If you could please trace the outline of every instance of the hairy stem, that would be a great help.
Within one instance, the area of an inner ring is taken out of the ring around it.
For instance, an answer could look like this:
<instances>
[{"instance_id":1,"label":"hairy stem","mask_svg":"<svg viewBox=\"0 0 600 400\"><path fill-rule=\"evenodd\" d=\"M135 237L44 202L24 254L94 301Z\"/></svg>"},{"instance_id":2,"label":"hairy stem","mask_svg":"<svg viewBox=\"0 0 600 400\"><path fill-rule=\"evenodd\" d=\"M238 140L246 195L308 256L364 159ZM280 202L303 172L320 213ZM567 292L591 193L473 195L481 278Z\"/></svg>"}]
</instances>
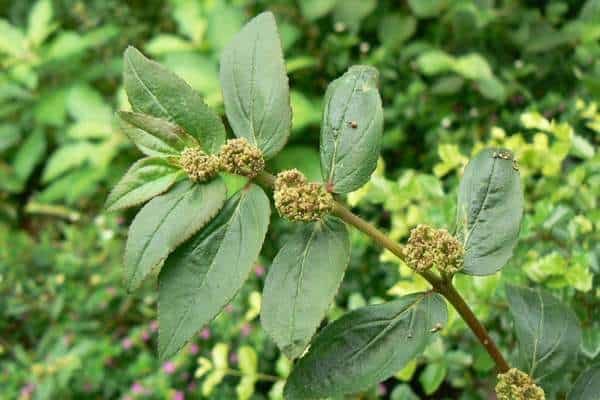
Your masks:
<instances>
[{"instance_id":1,"label":"hairy stem","mask_svg":"<svg viewBox=\"0 0 600 400\"><path fill-rule=\"evenodd\" d=\"M425 271L420 273L432 286L434 290L442 295L451 303L479 340L495 362L498 370L503 373L508 371L510 367L486 329L477 318L471 309L460 294L452 284L452 282L441 278L435 273L431 271ZM403 246L390 239L376 227L350 211L346 206L336 201L334 206L333 213L344 221L358 229L370 237L378 244L391 252L399 258L404 261ZM266 172L262 172L257 176L256 181L263 186L272 188L275 180L274 176Z\"/></svg>"}]
</instances>

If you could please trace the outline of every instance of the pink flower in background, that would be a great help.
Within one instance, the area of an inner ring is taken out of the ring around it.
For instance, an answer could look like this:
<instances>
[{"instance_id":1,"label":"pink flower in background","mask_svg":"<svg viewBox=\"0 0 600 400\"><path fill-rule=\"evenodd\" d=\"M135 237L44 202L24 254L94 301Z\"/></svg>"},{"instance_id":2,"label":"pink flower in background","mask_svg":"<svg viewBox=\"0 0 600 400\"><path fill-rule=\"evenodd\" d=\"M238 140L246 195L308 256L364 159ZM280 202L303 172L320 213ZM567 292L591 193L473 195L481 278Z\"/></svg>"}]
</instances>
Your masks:
<instances>
[{"instance_id":1,"label":"pink flower in background","mask_svg":"<svg viewBox=\"0 0 600 400\"><path fill-rule=\"evenodd\" d=\"M211 333L209 329L208 328L204 328L200 333L200 337L205 340L206 340L210 339L211 335Z\"/></svg>"},{"instance_id":2,"label":"pink flower in background","mask_svg":"<svg viewBox=\"0 0 600 400\"><path fill-rule=\"evenodd\" d=\"M122 224L126 223L125 222L125 218L121 216L119 216L118 218L117 216L116 222L121 225Z\"/></svg>"},{"instance_id":3,"label":"pink flower in background","mask_svg":"<svg viewBox=\"0 0 600 400\"><path fill-rule=\"evenodd\" d=\"M249 336L252 330L252 328L250 324L246 323L242 326L241 330L241 334L244 338L245 337Z\"/></svg>"},{"instance_id":4,"label":"pink flower in background","mask_svg":"<svg viewBox=\"0 0 600 400\"><path fill-rule=\"evenodd\" d=\"M225 308L225 312L230 313L232 313L234 309L233 306L234 305L228 304Z\"/></svg>"},{"instance_id":5,"label":"pink flower in background","mask_svg":"<svg viewBox=\"0 0 600 400\"><path fill-rule=\"evenodd\" d=\"M131 391L135 394L141 394L145 392L145 388L138 382L134 382L131 387Z\"/></svg>"},{"instance_id":6,"label":"pink flower in background","mask_svg":"<svg viewBox=\"0 0 600 400\"><path fill-rule=\"evenodd\" d=\"M107 287L106 290L109 295L114 296L116 293L116 288L112 287Z\"/></svg>"},{"instance_id":7,"label":"pink flower in background","mask_svg":"<svg viewBox=\"0 0 600 400\"><path fill-rule=\"evenodd\" d=\"M158 331L159 325L157 320L152 320L154 321L151 321L149 326L151 331L154 332Z\"/></svg>"},{"instance_id":8,"label":"pink flower in background","mask_svg":"<svg viewBox=\"0 0 600 400\"><path fill-rule=\"evenodd\" d=\"M196 343L191 343L189 347L189 351L191 355L196 355L199 351L200 348L199 347Z\"/></svg>"},{"instance_id":9,"label":"pink flower in background","mask_svg":"<svg viewBox=\"0 0 600 400\"><path fill-rule=\"evenodd\" d=\"M185 400L185 396L183 392L181 391L176 391L173 397L173 400Z\"/></svg>"},{"instance_id":10,"label":"pink flower in background","mask_svg":"<svg viewBox=\"0 0 600 400\"><path fill-rule=\"evenodd\" d=\"M170 361L168 361L163 364L163 368L162 366L164 372L169 375L173 374L176 370L176 364Z\"/></svg>"},{"instance_id":11,"label":"pink flower in background","mask_svg":"<svg viewBox=\"0 0 600 400\"><path fill-rule=\"evenodd\" d=\"M20 392L21 396L21 397L28 398L34 392L36 387L35 384L31 383L28 383L28 384L22 387Z\"/></svg>"},{"instance_id":12,"label":"pink flower in background","mask_svg":"<svg viewBox=\"0 0 600 400\"><path fill-rule=\"evenodd\" d=\"M130 338L126 338L121 341L121 343L122 347L126 350L131 349L133 346L133 342Z\"/></svg>"},{"instance_id":13,"label":"pink flower in background","mask_svg":"<svg viewBox=\"0 0 600 400\"><path fill-rule=\"evenodd\" d=\"M255 275L259 277L260 277L264 276L265 272L265 269L263 265L257 264L254 269Z\"/></svg>"},{"instance_id":14,"label":"pink flower in background","mask_svg":"<svg viewBox=\"0 0 600 400\"><path fill-rule=\"evenodd\" d=\"M236 352L231 352L230 356L229 357L229 362L232 364L237 364L238 362L238 356Z\"/></svg>"},{"instance_id":15,"label":"pink flower in background","mask_svg":"<svg viewBox=\"0 0 600 400\"><path fill-rule=\"evenodd\" d=\"M141 335L142 340L145 342L149 341L150 339L150 335L148 331L144 330Z\"/></svg>"},{"instance_id":16,"label":"pink flower in background","mask_svg":"<svg viewBox=\"0 0 600 400\"><path fill-rule=\"evenodd\" d=\"M197 387L197 386L196 382L190 382L188 385L187 390L191 392L195 390Z\"/></svg>"},{"instance_id":17,"label":"pink flower in background","mask_svg":"<svg viewBox=\"0 0 600 400\"><path fill-rule=\"evenodd\" d=\"M387 393L387 387L382 383L381 382L378 386L378 394L381 396L385 396Z\"/></svg>"}]
</instances>

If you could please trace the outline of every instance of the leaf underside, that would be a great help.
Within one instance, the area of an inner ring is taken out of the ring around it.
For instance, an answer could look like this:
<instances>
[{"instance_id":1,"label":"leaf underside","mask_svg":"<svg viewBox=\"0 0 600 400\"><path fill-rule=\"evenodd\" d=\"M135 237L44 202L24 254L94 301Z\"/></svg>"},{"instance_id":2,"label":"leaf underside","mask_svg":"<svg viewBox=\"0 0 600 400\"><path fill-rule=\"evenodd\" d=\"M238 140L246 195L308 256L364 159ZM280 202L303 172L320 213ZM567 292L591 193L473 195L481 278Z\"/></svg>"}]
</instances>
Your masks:
<instances>
[{"instance_id":1,"label":"leaf underside","mask_svg":"<svg viewBox=\"0 0 600 400\"><path fill-rule=\"evenodd\" d=\"M600 364L596 364L596 365L585 371L578 377L567 398L569 400L596 400L600 399Z\"/></svg>"},{"instance_id":2,"label":"leaf underside","mask_svg":"<svg viewBox=\"0 0 600 400\"><path fill-rule=\"evenodd\" d=\"M233 39L223 51L220 66L220 75L227 118L236 136L244 138L261 149L265 158L271 158L283 148L289 135L291 126L291 110L289 88L281 44L274 16L268 11L253 18Z\"/></svg>"},{"instance_id":3,"label":"leaf underside","mask_svg":"<svg viewBox=\"0 0 600 400\"><path fill-rule=\"evenodd\" d=\"M464 266L464 272L473 275L490 275L501 269L510 258L517 242L523 210L523 197L518 170L512 159L504 159L494 155L499 153L508 154L505 149L483 149L470 161L465 170L463 178L460 184L457 209L457 236L463 243L465 249Z\"/></svg>"},{"instance_id":4,"label":"leaf underside","mask_svg":"<svg viewBox=\"0 0 600 400\"><path fill-rule=\"evenodd\" d=\"M149 156L172 156L177 155L187 147L198 146L198 142L190 135L185 132L182 128L175 124L163 119L140 113L128 112L121 111L117 113L119 125L122 132L139 148L141 152Z\"/></svg>"},{"instance_id":5,"label":"leaf underside","mask_svg":"<svg viewBox=\"0 0 600 400\"><path fill-rule=\"evenodd\" d=\"M130 207L143 203L160 194L165 192L179 179L183 176L183 172L164 159L159 157L147 157L135 162L113 189L109 195L106 202L106 207L108 211L113 211Z\"/></svg>"},{"instance_id":6,"label":"leaf underside","mask_svg":"<svg viewBox=\"0 0 600 400\"><path fill-rule=\"evenodd\" d=\"M194 184L187 180L179 183L167 193L154 198L141 209L134 219L130 227L126 244L124 260L127 286L129 291L136 289L147 276L151 272L162 264L169 254L178 246L201 228L221 209L226 197L226 188L221 178L217 178L205 184Z\"/></svg>"},{"instance_id":7,"label":"leaf underside","mask_svg":"<svg viewBox=\"0 0 600 400\"><path fill-rule=\"evenodd\" d=\"M261 311L261 324L287 357L293 359L298 357L302 354L329 308L342 281L350 256L350 243L348 230L344 223L336 218L330 217L321 222L301 225L275 257L269 271L263 291L263 299Z\"/></svg>"},{"instance_id":8,"label":"leaf underside","mask_svg":"<svg viewBox=\"0 0 600 400\"><path fill-rule=\"evenodd\" d=\"M158 277L159 287L158 313L159 317L159 354L162 360L172 356L200 329L214 318L233 298L248 276L258 256L268 228L270 213L269 201L260 187L252 185L243 189L227 201L220 213L205 227L168 257Z\"/></svg>"},{"instance_id":9,"label":"leaf underside","mask_svg":"<svg viewBox=\"0 0 600 400\"><path fill-rule=\"evenodd\" d=\"M416 293L388 303L369 306L352 311L324 328L316 337L306 355L297 362L285 388L285 395L288 400L299 400L318 399L357 392L388 378L398 371L408 362L423 351L436 330L447 322L447 310L445 302L440 295L432 293Z\"/></svg>"},{"instance_id":10,"label":"leaf underside","mask_svg":"<svg viewBox=\"0 0 600 400\"><path fill-rule=\"evenodd\" d=\"M334 193L346 193L356 190L366 183L375 169L379 155L383 129L383 111L380 96L378 90L378 71L371 66L353 66L342 76L331 83L328 88L325 97L325 106L320 141L321 167L324 180Z\"/></svg>"},{"instance_id":11,"label":"leaf underside","mask_svg":"<svg viewBox=\"0 0 600 400\"><path fill-rule=\"evenodd\" d=\"M177 124L196 139L207 152L216 153L225 141L225 129L221 120L205 103L201 95L196 92L182 79L159 64L147 58L135 48L130 47L125 51L124 60L124 86L133 110L167 120Z\"/></svg>"},{"instance_id":12,"label":"leaf underside","mask_svg":"<svg viewBox=\"0 0 600 400\"><path fill-rule=\"evenodd\" d=\"M513 286L507 286L506 291L511 313L514 319L516 332L519 345L520 369L532 376L538 381L549 381L558 374L562 374L576 359L581 340L581 331L578 319L571 309L549 294L539 289L530 289Z\"/></svg>"}]
</instances>

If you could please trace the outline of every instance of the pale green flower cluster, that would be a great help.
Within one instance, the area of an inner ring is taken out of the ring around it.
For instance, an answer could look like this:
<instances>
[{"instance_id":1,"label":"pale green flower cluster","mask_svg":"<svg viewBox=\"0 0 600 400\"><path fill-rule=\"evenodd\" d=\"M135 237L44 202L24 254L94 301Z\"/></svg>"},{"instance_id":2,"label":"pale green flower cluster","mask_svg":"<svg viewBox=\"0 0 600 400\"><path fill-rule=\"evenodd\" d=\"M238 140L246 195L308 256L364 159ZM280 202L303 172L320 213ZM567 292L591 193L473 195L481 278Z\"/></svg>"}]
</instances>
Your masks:
<instances>
[{"instance_id":1,"label":"pale green flower cluster","mask_svg":"<svg viewBox=\"0 0 600 400\"><path fill-rule=\"evenodd\" d=\"M453 274L459 271L463 266L464 249L461 243L444 229L436 229L427 225L421 224L412 230L407 245L404 249L405 260L410 267L418 272L422 272L429 269L434 266L443 273Z\"/></svg>"},{"instance_id":2,"label":"pale green flower cluster","mask_svg":"<svg viewBox=\"0 0 600 400\"><path fill-rule=\"evenodd\" d=\"M331 211L333 207L333 196L325 190L321 184L313 182L309 183L304 175L296 169L280 172L276 178L274 195L275 205L280 215L293 221L306 222L320 220L325 215Z\"/></svg>"},{"instance_id":3,"label":"pale green flower cluster","mask_svg":"<svg viewBox=\"0 0 600 400\"><path fill-rule=\"evenodd\" d=\"M525 373L515 368L511 368L508 372L498 375L498 382L495 388L498 400L545 400L545 392L538 386L537 386L531 377Z\"/></svg>"},{"instance_id":4,"label":"pale green flower cluster","mask_svg":"<svg viewBox=\"0 0 600 400\"><path fill-rule=\"evenodd\" d=\"M238 175L244 176L249 178L253 178L264 169L265 163L262 153L258 148L252 145L244 138L236 138L228 141L221 149L219 156L223 170Z\"/></svg>"},{"instance_id":5,"label":"pale green flower cluster","mask_svg":"<svg viewBox=\"0 0 600 400\"><path fill-rule=\"evenodd\" d=\"M207 154L199 147L191 147L184 149L179 158L178 162L181 167L193 182L204 182L216 176L219 171L225 171L252 179L264 169L265 163L262 153L258 148L252 145L244 138L228 140L222 147L220 151L217 155L211 155Z\"/></svg>"},{"instance_id":6,"label":"pale green flower cluster","mask_svg":"<svg viewBox=\"0 0 600 400\"><path fill-rule=\"evenodd\" d=\"M220 169L220 159L216 156L207 154L198 147L187 147L181 154L178 162L181 167L187 174L192 181L197 182L204 182L216 176Z\"/></svg>"}]
</instances>

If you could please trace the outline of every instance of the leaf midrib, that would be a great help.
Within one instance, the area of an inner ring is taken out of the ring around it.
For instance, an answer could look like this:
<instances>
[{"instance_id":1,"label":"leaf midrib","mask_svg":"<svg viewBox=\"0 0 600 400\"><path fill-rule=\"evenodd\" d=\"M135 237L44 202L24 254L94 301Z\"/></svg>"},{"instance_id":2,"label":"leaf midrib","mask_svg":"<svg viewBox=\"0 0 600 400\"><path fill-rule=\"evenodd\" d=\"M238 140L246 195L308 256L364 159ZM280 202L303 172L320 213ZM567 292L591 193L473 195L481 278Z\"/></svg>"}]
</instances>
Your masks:
<instances>
[{"instance_id":1,"label":"leaf midrib","mask_svg":"<svg viewBox=\"0 0 600 400\"><path fill-rule=\"evenodd\" d=\"M142 87L150 96L163 111L167 116L170 120L172 120L172 116L168 111L162 104L153 92L152 92L141 78L130 57L127 57L127 61L130 67L133 72L136 79L141 85Z\"/></svg>"},{"instance_id":2,"label":"leaf midrib","mask_svg":"<svg viewBox=\"0 0 600 400\"><path fill-rule=\"evenodd\" d=\"M168 349L171 345L175 337L181 328L182 324L187 318L189 314L191 309L196 305L197 301L196 299L193 299L188 305L185 309L180 318L173 332L170 336L168 343L165 345L165 349ZM235 209L232 213L230 218L222 225L220 229L224 229L225 233L223 237L223 241L229 227L232 223L233 219L238 216L241 208L242 201L247 194L242 194L238 203ZM205 284L206 278L214 267L215 265L214 259L215 260L221 248L219 244L219 249L215 253L215 255L212 260L203 277L201 278L197 287L198 289L202 288ZM211 234L205 239L210 239ZM205 244L204 240L201 244ZM217 231L215 230L213 233Z\"/></svg>"},{"instance_id":3,"label":"leaf midrib","mask_svg":"<svg viewBox=\"0 0 600 400\"><path fill-rule=\"evenodd\" d=\"M479 218L487 202L491 190L492 182L494 175L494 170L497 162L496 158L493 158L492 164L487 182L486 192L482 201L481 206L474 218L473 224L471 228L467 233L465 240L465 253L470 249L470 240L472 235L475 230L479 225Z\"/></svg>"},{"instance_id":4,"label":"leaf midrib","mask_svg":"<svg viewBox=\"0 0 600 400\"><path fill-rule=\"evenodd\" d=\"M300 287L302 284L304 273L304 267L309 250L317 230L317 225L315 224L308 240L302 256L299 279L297 283L292 305L292 311L290 315L290 331L289 344L292 345L294 344L294 337L296 322L296 311L298 300L297 302L300 291Z\"/></svg>"},{"instance_id":5,"label":"leaf midrib","mask_svg":"<svg viewBox=\"0 0 600 400\"><path fill-rule=\"evenodd\" d=\"M140 266L140 262L144 256L149 245L153 240L156 233L163 225L166 220L172 212L190 192L194 187L192 186L186 190L169 210L159 222L159 223L153 231L149 238L144 245L140 254L136 259L134 272L130 280L129 284L129 288L130 292L133 288L131 286L133 283L134 278L137 274Z\"/></svg>"},{"instance_id":6,"label":"leaf midrib","mask_svg":"<svg viewBox=\"0 0 600 400\"><path fill-rule=\"evenodd\" d=\"M340 131L346 116L350 103L351 103L356 92L356 88L361 77L362 77L363 71L361 70L355 78L353 85L351 94L349 100L345 103L343 112L340 119L335 127L328 124L331 128L337 131ZM334 147L332 157L330 164L330 172L329 176L327 180L328 183L334 183L336 159L337 155L337 150L339 143L341 132L340 134L335 136L334 143ZM330 105L334 94L333 92L329 103ZM326 119L329 121L329 118Z\"/></svg>"},{"instance_id":7,"label":"leaf midrib","mask_svg":"<svg viewBox=\"0 0 600 400\"><path fill-rule=\"evenodd\" d=\"M426 295L422 295L418 298L415 301L402 310L397 313L389 322L384 329L372 338L364 347L360 349L354 354L349 357L347 364L352 362L366 351L376 342L391 329L396 325L404 314L412 310L412 308L419 304L423 299Z\"/></svg>"}]
</instances>

